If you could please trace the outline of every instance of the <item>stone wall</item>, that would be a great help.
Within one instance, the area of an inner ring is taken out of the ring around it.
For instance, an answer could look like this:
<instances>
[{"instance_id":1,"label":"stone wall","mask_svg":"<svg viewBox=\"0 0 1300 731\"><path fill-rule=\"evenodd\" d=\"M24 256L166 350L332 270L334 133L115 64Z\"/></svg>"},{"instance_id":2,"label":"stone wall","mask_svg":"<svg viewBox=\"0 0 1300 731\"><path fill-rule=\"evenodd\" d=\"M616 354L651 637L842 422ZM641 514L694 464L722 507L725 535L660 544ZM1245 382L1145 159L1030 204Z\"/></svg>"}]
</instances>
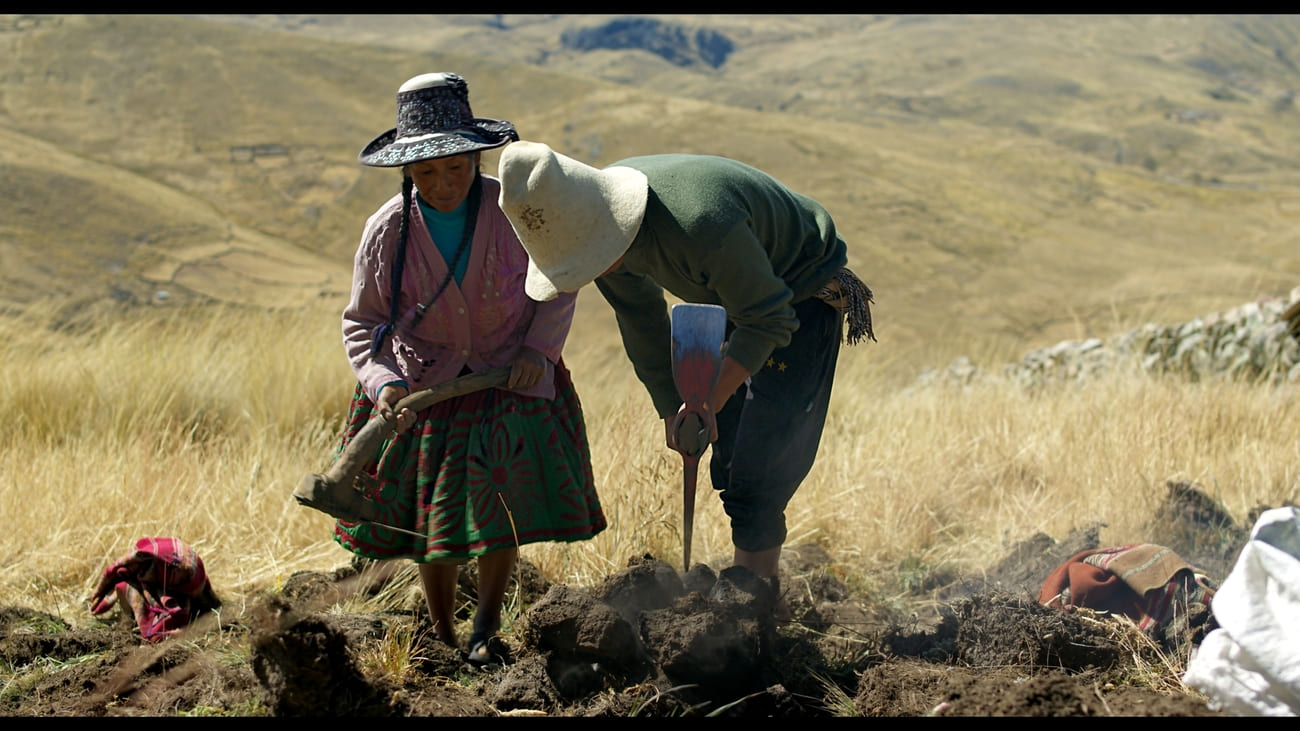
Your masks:
<instances>
[{"instance_id":1,"label":"stone wall","mask_svg":"<svg viewBox=\"0 0 1300 731\"><path fill-rule=\"evenodd\" d=\"M1265 298L1177 325L1150 325L1105 339L1069 340L1027 353L1019 363L1004 365L1002 375L1031 388L1051 380L1086 380L1121 364L1138 366L1147 373L1179 373L1193 380L1218 377L1244 378L1273 383L1300 383L1300 287L1295 287L1286 298ZM942 370L926 370L918 379L921 385L937 382L965 384L990 376L963 356Z\"/></svg>"}]
</instances>

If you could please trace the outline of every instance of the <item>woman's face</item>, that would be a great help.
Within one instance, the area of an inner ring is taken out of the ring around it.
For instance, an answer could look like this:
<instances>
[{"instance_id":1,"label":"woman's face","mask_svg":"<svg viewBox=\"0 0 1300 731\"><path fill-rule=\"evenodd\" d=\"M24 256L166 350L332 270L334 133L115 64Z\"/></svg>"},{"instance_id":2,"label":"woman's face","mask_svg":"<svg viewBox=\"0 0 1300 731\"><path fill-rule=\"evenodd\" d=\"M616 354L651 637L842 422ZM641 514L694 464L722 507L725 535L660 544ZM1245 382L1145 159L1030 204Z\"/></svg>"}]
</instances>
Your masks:
<instances>
[{"instance_id":1,"label":"woman's face","mask_svg":"<svg viewBox=\"0 0 1300 731\"><path fill-rule=\"evenodd\" d=\"M475 152L413 163L405 168L421 198L438 211L446 213L453 212L467 197L479 164L479 153Z\"/></svg>"}]
</instances>

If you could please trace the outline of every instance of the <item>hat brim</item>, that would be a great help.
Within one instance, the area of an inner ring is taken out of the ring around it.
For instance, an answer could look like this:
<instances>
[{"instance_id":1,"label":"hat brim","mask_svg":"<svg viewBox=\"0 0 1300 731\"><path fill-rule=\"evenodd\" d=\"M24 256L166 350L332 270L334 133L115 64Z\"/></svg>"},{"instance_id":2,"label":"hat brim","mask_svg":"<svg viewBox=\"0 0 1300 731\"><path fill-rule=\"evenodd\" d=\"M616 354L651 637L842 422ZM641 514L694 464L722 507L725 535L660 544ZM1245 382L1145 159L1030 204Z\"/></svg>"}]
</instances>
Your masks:
<instances>
[{"instance_id":1,"label":"hat brim","mask_svg":"<svg viewBox=\"0 0 1300 731\"><path fill-rule=\"evenodd\" d=\"M400 167L411 163L497 148L517 138L514 126L508 122L475 118L473 126L450 131L424 135L411 140L396 140L396 128L391 129L372 140L358 155L359 162L365 165L379 167Z\"/></svg>"},{"instance_id":2,"label":"hat brim","mask_svg":"<svg viewBox=\"0 0 1300 731\"><path fill-rule=\"evenodd\" d=\"M592 282L617 262L630 246L631 237L616 236L592 242L582 255L571 257L558 266L545 271L538 265L536 260L530 256L525 280L525 292L531 299L541 302L550 301L562 293L573 293Z\"/></svg>"},{"instance_id":3,"label":"hat brim","mask_svg":"<svg viewBox=\"0 0 1300 731\"><path fill-rule=\"evenodd\" d=\"M530 299L540 302L547 302L556 298L560 293L554 282L539 268L534 260L530 258L528 263L525 281L525 291Z\"/></svg>"},{"instance_id":4,"label":"hat brim","mask_svg":"<svg viewBox=\"0 0 1300 731\"><path fill-rule=\"evenodd\" d=\"M612 266L626 253L640 228L646 209L648 190L646 175L640 171L622 166L613 166L603 169L594 180L598 188L602 206L582 206L570 211L567 220L577 226L566 231L570 238L562 246L573 253L543 269L531 255L525 281L525 293L535 301L548 301L563 293L571 293L592 282ZM565 237L561 229L551 232L551 246L559 243L555 237ZM516 231L527 248L528 243L523 238L531 233L520 234Z\"/></svg>"}]
</instances>

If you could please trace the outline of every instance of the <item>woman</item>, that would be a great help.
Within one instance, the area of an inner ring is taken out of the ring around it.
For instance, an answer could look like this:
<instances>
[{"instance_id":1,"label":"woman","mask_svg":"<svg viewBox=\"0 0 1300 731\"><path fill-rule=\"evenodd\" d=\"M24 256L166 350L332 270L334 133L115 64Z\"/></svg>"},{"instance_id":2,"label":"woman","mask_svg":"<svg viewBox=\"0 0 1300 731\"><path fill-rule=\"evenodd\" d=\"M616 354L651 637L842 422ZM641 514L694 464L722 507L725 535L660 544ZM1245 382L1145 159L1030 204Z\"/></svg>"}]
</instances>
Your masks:
<instances>
[{"instance_id":1,"label":"woman","mask_svg":"<svg viewBox=\"0 0 1300 731\"><path fill-rule=\"evenodd\" d=\"M413 77L397 93L397 126L373 140L358 156L363 165L402 168L402 190L368 218L355 259L351 297L342 317L344 346L358 381L341 447L347 444L376 412L397 425L364 475L375 479L365 496L374 502L374 522L338 521L334 540L354 553L372 559L412 558L416 563L437 638L455 647L454 606L460 564L478 558L478 600L467 658L478 665L493 658L488 642L500 628L502 604L520 545L544 541L581 541L596 535L607 526L594 485L582 408L560 354L571 325L576 295L541 304L530 299L523 290L529 258L497 204L500 182L479 172L479 154L519 138L510 122L472 117L466 81L454 73L434 73ZM467 374L509 366L508 384L440 401L415 413L394 407L411 392Z\"/></svg>"}]
</instances>

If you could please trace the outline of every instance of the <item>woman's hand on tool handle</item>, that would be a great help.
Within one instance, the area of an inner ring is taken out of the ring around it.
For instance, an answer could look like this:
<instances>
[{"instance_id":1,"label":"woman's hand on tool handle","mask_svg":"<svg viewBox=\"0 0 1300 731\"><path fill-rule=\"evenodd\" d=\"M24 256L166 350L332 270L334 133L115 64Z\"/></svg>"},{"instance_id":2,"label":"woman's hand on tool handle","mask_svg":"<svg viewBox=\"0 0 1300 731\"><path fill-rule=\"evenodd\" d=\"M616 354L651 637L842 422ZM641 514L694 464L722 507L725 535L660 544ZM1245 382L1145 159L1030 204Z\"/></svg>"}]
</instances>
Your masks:
<instances>
[{"instance_id":1,"label":"woman's hand on tool handle","mask_svg":"<svg viewBox=\"0 0 1300 731\"><path fill-rule=\"evenodd\" d=\"M405 407L398 413L394 413L396 405L404 398L409 395L409 390L404 386L389 384L382 389L378 397L377 408L379 415L389 421L395 421L393 434L399 434L406 430L413 422L416 415Z\"/></svg>"},{"instance_id":2,"label":"woman's hand on tool handle","mask_svg":"<svg viewBox=\"0 0 1300 731\"><path fill-rule=\"evenodd\" d=\"M535 349L524 345L511 362L511 371L507 385L510 388L527 388L537 384L545 373L546 363L546 356Z\"/></svg>"}]
</instances>

